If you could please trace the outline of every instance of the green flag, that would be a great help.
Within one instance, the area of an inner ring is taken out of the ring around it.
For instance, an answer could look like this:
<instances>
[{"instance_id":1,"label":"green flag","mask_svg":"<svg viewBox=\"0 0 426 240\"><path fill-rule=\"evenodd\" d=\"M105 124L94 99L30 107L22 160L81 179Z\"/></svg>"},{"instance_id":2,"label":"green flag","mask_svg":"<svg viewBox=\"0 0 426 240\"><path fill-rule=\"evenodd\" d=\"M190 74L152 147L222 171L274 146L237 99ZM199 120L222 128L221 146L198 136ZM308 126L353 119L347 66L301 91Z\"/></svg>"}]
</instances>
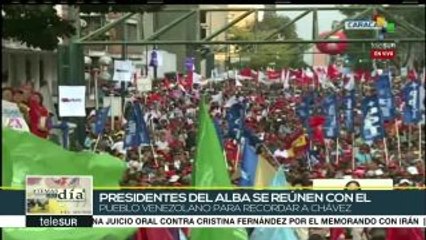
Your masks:
<instances>
[{"instance_id":1,"label":"green flag","mask_svg":"<svg viewBox=\"0 0 426 240\"><path fill-rule=\"evenodd\" d=\"M49 141L39 138L32 134L24 132L19 132L9 129L4 128L2 132L3 174L7 178L12 178L11 184L8 184L7 179L2 186L25 187L25 175L89 175L93 176L93 182L94 186L111 187L118 187L119 182L122 177L126 167L124 162L108 154L95 154L91 152L74 152L68 151L57 145ZM12 170L12 173L8 172Z\"/></svg>"},{"instance_id":2,"label":"green flag","mask_svg":"<svg viewBox=\"0 0 426 240\"><path fill-rule=\"evenodd\" d=\"M2 176L3 174L2 185L5 187L25 187L25 175L89 175L93 176L93 182L95 187L117 187L126 167L124 162L109 155L101 155L88 152L74 152L68 151L57 145L49 141L37 137L29 133L23 132L18 132L10 129L2 128ZM124 240L136 231L134 228L92 228L21 228L5 228L3 232L3 239L8 240L20 240L24 239L39 240L66 240L70 239L77 240L102 240L106 239L113 240Z\"/></svg>"},{"instance_id":3,"label":"green flag","mask_svg":"<svg viewBox=\"0 0 426 240\"><path fill-rule=\"evenodd\" d=\"M224 157L214 124L208 113L207 107L203 99L200 105L197 146L196 159L194 166L193 177L193 185L199 187L232 187L230 180ZM241 228L195 228L191 230L191 240L244 240L248 239L247 233L245 229Z\"/></svg>"}]
</instances>

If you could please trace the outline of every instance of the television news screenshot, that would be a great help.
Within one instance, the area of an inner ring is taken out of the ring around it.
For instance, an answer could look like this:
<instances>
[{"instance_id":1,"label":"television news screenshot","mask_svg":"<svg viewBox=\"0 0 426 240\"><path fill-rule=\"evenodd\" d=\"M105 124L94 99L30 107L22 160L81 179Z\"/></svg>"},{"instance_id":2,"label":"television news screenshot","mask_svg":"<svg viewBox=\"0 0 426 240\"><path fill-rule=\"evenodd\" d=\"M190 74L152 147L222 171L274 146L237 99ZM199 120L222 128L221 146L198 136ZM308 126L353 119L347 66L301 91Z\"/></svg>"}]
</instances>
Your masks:
<instances>
[{"instance_id":1,"label":"television news screenshot","mask_svg":"<svg viewBox=\"0 0 426 240\"><path fill-rule=\"evenodd\" d=\"M0 240L425 240L426 216L425 151L425 2L395 0L359 1L349 3L338 0L325 0L323 4L309 0L222 1L189 1L180 3L168 0L127 1L22 2L2 0L2 146L0 166Z\"/></svg>"}]
</instances>

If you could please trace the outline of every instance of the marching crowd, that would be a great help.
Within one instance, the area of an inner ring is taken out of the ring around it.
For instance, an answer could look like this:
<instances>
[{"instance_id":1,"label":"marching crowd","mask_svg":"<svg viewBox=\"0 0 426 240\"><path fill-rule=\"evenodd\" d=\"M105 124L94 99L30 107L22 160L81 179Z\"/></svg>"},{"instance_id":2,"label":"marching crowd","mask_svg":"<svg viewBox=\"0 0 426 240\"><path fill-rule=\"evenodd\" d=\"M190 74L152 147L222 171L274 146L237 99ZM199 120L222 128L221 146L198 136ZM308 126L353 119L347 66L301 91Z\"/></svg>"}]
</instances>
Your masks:
<instances>
[{"instance_id":1,"label":"marching crowd","mask_svg":"<svg viewBox=\"0 0 426 240\"><path fill-rule=\"evenodd\" d=\"M296 109L303 95L315 88L318 103L329 90L316 85L300 85L294 84L289 88L284 89L282 83L265 84L258 81L241 81L234 79L182 86L176 78L169 77L153 83L153 90L147 93L129 92L132 101L140 102L143 107L144 119L148 127L151 143L138 148L124 149L125 128L130 112L129 104L124 108L123 117L115 117L113 124L108 117L103 133L98 137L93 131L96 121L96 113L92 110L87 119L85 148L89 150L107 152L127 162L128 167L121 184L127 186L186 186L191 184L192 163L194 163L197 133L197 110L201 96L206 96L210 104L210 111L223 145L232 181L236 186L241 176L239 166L242 156L239 140L233 135L228 134L229 123L226 116L234 103L244 103L245 109L243 127L250 132L251 141L257 152L269 160L273 165L284 164L289 184L295 187L312 187L312 179L321 178L390 178L394 180L394 185L404 187L424 187L425 161L419 156L425 156L424 148L419 153L419 127L415 125L407 125L402 122L401 114L397 114L396 120L385 122L386 139L368 144L361 139L360 129L362 118L360 103L363 94L374 94L375 89L370 81L356 86L358 91L354 119L355 130L353 134L341 126L338 139L308 138L306 144L288 154L296 138L307 133L306 127L296 113ZM43 138L48 138L51 125L49 120L55 111L46 105L46 98L29 83L18 88L2 87L2 99L16 103L28 124L32 133ZM398 109L400 105L400 90L405 80L395 77L392 83ZM340 81L335 81L335 90L340 95L344 90ZM313 112L321 115L320 105L314 103ZM314 229L310 231L313 236L326 234L316 234ZM243 134L248 142L247 136Z\"/></svg>"},{"instance_id":2,"label":"marching crowd","mask_svg":"<svg viewBox=\"0 0 426 240\"><path fill-rule=\"evenodd\" d=\"M155 84L153 91L145 94L133 94L132 100L140 102L144 106L145 120L150 131L151 144L138 149L123 149L125 133L126 114L130 111L124 110L125 118L115 118L113 131L108 120L103 137L98 141L95 135L90 133L96 119L95 114L90 114L87 122L89 134L86 143L87 148L92 149L96 145L98 151L106 151L128 162L129 169L123 180L124 185L168 185L177 186L190 184L191 165L194 161L197 129L197 109L201 94L209 96L211 115L215 122L222 140L230 173L234 182L238 182L240 175L238 167L242 157L241 149L235 136L229 135L227 131L229 123L226 119L226 114L236 102L246 102L244 127L251 132L257 152L269 159L272 164L280 163L286 165L288 181L295 186L311 187L311 179L320 178L392 178L396 186L424 187L424 163L419 152L419 129L417 125L404 125L399 114L395 121L385 122L386 141L377 141L372 144L367 144L361 139L360 128L363 114L354 114L355 130L353 134L341 128L337 147L335 139L326 139L316 138L307 141L309 146L303 146L290 156L287 151L298 136L306 132L306 128L297 115L295 109L302 95L308 90L309 86L297 86L284 92L281 84L265 84L254 81L237 82L233 79L185 89L180 87L177 79L164 79ZM363 87L370 93L375 89L367 84ZM320 97L326 91L318 87L317 92ZM360 109L359 103L355 111ZM317 111L321 106L315 106Z\"/></svg>"}]
</instances>

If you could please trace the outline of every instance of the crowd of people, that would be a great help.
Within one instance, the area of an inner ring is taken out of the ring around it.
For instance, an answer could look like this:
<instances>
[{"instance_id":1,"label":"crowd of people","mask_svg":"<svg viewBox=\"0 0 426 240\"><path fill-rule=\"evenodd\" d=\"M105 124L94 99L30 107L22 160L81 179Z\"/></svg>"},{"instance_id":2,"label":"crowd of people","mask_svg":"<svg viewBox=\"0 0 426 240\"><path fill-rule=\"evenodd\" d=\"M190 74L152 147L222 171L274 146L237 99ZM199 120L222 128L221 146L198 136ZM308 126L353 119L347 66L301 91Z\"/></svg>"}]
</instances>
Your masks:
<instances>
[{"instance_id":1,"label":"crowd of people","mask_svg":"<svg viewBox=\"0 0 426 240\"><path fill-rule=\"evenodd\" d=\"M128 162L129 169L123 180L124 185L188 185L190 181L191 165L194 161L197 127L197 108L202 94L209 97L211 115L224 135L222 139L231 176L236 184L240 176L238 168L242 157L241 149L235 137L227 135L228 124L226 114L234 102L246 102L245 125L259 140L256 145L258 153L263 155L273 164L282 164L286 166L288 180L292 185L307 187L312 185L312 179L319 178L392 178L397 186L424 187L424 161L420 160L418 125L409 126L402 123L400 114L393 122L385 122L387 153L383 141L377 141L372 144L363 143L360 132L362 117L360 110L361 94L357 95L358 104L355 110L355 134L348 132L342 127L336 148L336 139L310 140L308 149L290 157L282 153L288 149L295 134L306 133L306 129L297 115L295 109L301 98L309 89L305 86L296 86L285 91L280 83L270 85L254 81L235 81L235 79L205 84L204 86L197 85L187 89L178 86L179 82L172 78L165 78L154 85L153 91L142 94L133 92L131 100L141 102L144 107L145 120L150 130L151 144L141 148L123 149L123 140L125 136L126 115L130 111L124 110L124 117L115 119L113 129L108 119L103 137L99 138L91 132L95 123L95 116L93 112L88 118L86 147L92 150L96 144L97 151L106 151ZM317 91L320 101L326 90L318 87ZM372 93L374 88L365 83L365 92ZM306 151L314 158L308 160ZM395 120L398 127L398 138L396 133ZM398 100L399 91L394 93ZM314 108L321 109L320 105Z\"/></svg>"},{"instance_id":2,"label":"crowd of people","mask_svg":"<svg viewBox=\"0 0 426 240\"><path fill-rule=\"evenodd\" d=\"M127 162L128 168L122 179L122 186L187 186L191 184L192 165L195 161L197 128L197 111L201 97L206 96L210 105L210 113L216 124L222 142L229 168L229 173L234 184L239 183L242 155L239 140L228 134L228 123L225 116L232 105L239 102L245 103L244 126L258 139L254 145L258 154L262 155L274 165L284 164L288 182L295 187L312 187L312 179L323 178L365 178L394 179L394 186L409 187L424 187L425 161L420 157L425 155L424 148L419 153L419 129L417 125L407 125L401 122L401 114L397 114L396 120L385 122L386 137L384 141L377 141L372 144L367 144L362 140L360 132L362 117L360 106L361 98L366 94L374 94L375 90L371 82L356 85L355 133L348 132L344 127L340 128L339 138L322 140L308 139L308 146L290 156L284 153L290 147L295 137L306 132L306 127L296 113L296 108L304 94L314 89L317 94L316 102L321 102L322 98L329 90L316 85L294 85L284 90L282 82L266 84L253 80L240 81L232 78L222 81L206 82L183 87L175 77L169 77L153 82L153 91L145 93L130 90L131 100L139 102L143 105L144 118L149 130L151 143L137 148L124 149L126 123L129 118L129 104L125 105L122 117L115 117L113 122L108 118L103 132L99 137L93 131L96 121L96 112L92 111L87 118L86 131L87 135L84 146L88 151L107 152ZM55 113L43 104L45 100L42 94L34 90L33 84L26 84L19 88L3 87L1 99L16 103L19 107L29 126L32 133L42 138L48 138L51 127L49 119ZM396 81L393 85L397 108L400 109L401 89ZM335 81L335 88L340 95L344 91L341 82ZM314 105L314 112L320 114L320 105ZM317 235L313 229L311 235Z\"/></svg>"}]
</instances>

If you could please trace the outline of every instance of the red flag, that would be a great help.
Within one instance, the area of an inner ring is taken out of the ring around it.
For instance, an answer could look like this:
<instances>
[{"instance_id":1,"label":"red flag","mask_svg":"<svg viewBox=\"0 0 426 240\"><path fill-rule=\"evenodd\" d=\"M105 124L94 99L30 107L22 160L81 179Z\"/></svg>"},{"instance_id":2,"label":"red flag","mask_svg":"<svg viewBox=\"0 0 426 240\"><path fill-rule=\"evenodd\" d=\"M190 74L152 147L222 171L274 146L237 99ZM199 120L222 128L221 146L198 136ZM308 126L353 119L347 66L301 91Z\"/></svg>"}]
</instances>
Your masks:
<instances>
[{"instance_id":1,"label":"red flag","mask_svg":"<svg viewBox=\"0 0 426 240\"><path fill-rule=\"evenodd\" d=\"M267 72L268 79L271 80L276 80L281 78L281 71L269 70Z\"/></svg>"},{"instance_id":2,"label":"red flag","mask_svg":"<svg viewBox=\"0 0 426 240\"><path fill-rule=\"evenodd\" d=\"M193 75L194 77L193 71L188 71L186 77L186 88L191 88L193 84Z\"/></svg>"},{"instance_id":3,"label":"red flag","mask_svg":"<svg viewBox=\"0 0 426 240\"><path fill-rule=\"evenodd\" d=\"M415 240L425 240L425 236L421 229L422 228L390 228L386 229L386 240L408 240L406 239Z\"/></svg>"},{"instance_id":4,"label":"red flag","mask_svg":"<svg viewBox=\"0 0 426 240\"><path fill-rule=\"evenodd\" d=\"M343 228L330 228L330 240L343 240L346 238L341 236L343 235L344 236L346 232L347 231Z\"/></svg>"},{"instance_id":5,"label":"red flag","mask_svg":"<svg viewBox=\"0 0 426 240\"><path fill-rule=\"evenodd\" d=\"M335 64L330 64L327 69L327 76L330 80L334 81L338 79L339 78L341 73L340 72L338 68Z\"/></svg>"},{"instance_id":6,"label":"red flag","mask_svg":"<svg viewBox=\"0 0 426 240\"><path fill-rule=\"evenodd\" d=\"M411 80L412 81L417 80L418 78L418 77L417 73L415 69L411 69L411 71L410 69L407 75L407 79Z\"/></svg>"},{"instance_id":7,"label":"red flag","mask_svg":"<svg viewBox=\"0 0 426 240\"><path fill-rule=\"evenodd\" d=\"M386 236L386 240L425 240L425 236L421 229L422 228L389 228L385 231L387 232Z\"/></svg>"},{"instance_id":8,"label":"red flag","mask_svg":"<svg viewBox=\"0 0 426 240\"><path fill-rule=\"evenodd\" d=\"M323 126L323 125L325 122L325 118L322 116L312 116L310 120L310 126L312 130L312 139L313 141L317 141L321 143L324 143Z\"/></svg>"},{"instance_id":9,"label":"red flag","mask_svg":"<svg viewBox=\"0 0 426 240\"><path fill-rule=\"evenodd\" d=\"M134 240L155 240L159 239L164 240L175 240L168 228L139 228L135 236Z\"/></svg>"},{"instance_id":10,"label":"red flag","mask_svg":"<svg viewBox=\"0 0 426 240\"><path fill-rule=\"evenodd\" d=\"M248 68L244 68L240 70L240 74L241 76L251 78L252 76L252 69L251 69L247 67Z\"/></svg>"}]
</instances>

